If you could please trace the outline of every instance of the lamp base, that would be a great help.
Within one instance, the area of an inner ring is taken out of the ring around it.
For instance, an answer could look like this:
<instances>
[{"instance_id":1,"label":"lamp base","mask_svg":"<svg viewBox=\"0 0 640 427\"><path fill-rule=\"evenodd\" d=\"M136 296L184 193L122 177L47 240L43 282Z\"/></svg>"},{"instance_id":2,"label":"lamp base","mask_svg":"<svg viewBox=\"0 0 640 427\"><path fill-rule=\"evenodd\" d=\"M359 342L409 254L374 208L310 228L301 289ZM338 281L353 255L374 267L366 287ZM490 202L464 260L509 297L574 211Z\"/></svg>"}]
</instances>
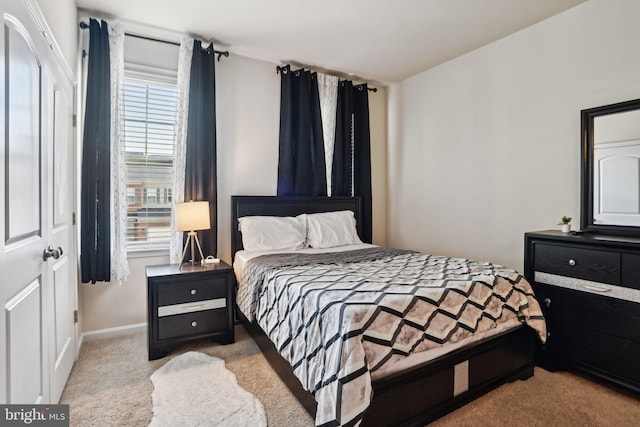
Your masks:
<instances>
[{"instance_id":1,"label":"lamp base","mask_svg":"<svg viewBox=\"0 0 640 427\"><path fill-rule=\"evenodd\" d=\"M180 265L184 263L188 248L191 247L191 260L190 264L192 267L195 266L195 246L197 246L201 260L205 259L203 254L199 240L196 231L190 231L188 234L187 240L184 248L183 253L182 259Z\"/></svg>"}]
</instances>

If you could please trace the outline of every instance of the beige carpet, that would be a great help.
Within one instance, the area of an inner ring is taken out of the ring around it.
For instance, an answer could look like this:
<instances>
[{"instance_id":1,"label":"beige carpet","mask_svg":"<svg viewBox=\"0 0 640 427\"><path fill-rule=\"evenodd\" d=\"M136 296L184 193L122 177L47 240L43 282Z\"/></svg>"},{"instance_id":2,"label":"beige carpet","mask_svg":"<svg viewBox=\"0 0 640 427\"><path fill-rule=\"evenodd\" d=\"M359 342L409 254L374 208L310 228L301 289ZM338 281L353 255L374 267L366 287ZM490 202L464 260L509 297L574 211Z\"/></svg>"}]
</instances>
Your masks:
<instances>
[{"instance_id":1,"label":"beige carpet","mask_svg":"<svg viewBox=\"0 0 640 427\"><path fill-rule=\"evenodd\" d=\"M242 327L236 327L236 343L229 345L219 345L207 340L180 347L163 359L148 362L146 334L138 334L102 341L87 342L83 346L80 357L73 369L60 401L70 404L71 426L147 426L152 419L151 406L152 383L149 378L153 372L173 357L188 351L198 351L225 360L226 367L236 375L239 385L256 396L262 403L267 414L267 421L270 426L313 426L312 419L273 371L255 343Z\"/></svg>"},{"instance_id":2,"label":"beige carpet","mask_svg":"<svg viewBox=\"0 0 640 427\"><path fill-rule=\"evenodd\" d=\"M151 362L147 361L146 334L139 334L108 340L85 343L61 398L61 402L70 404L71 426L147 426L151 419L151 401L152 385L149 378L154 371L173 357L190 350L202 352L225 360L227 368L236 374L239 384L258 398L264 405L269 426L313 426L313 421L269 366L255 343L242 327L236 327L236 343L224 346L204 341L181 347L165 358ZM535 376L526 381L518 381L501 387L431 424L436 427L464 426L640 426L640 399L617 391L569 373L550 373L536 367Z\"/></svg>"}]
</instances>

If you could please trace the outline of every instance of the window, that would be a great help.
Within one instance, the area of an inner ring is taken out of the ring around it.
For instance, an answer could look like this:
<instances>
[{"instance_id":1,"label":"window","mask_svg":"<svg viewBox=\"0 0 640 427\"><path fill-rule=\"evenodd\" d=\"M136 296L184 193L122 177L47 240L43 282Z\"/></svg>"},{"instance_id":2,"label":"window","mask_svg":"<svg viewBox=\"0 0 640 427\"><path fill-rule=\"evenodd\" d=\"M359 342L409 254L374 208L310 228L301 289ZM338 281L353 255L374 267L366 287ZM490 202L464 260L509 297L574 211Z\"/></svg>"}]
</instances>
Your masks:
<instances>
[{"instance_id":1,"label":"window","mask_svg":"<svg viewBox=\"0 0 640 427\"><path fill-rule=\"evenodd\" d=\"M129 205L137 203L136 202L136 188L131 186L132 187L127 187L127 202Z\"/></svg>"},{"instance_id":2,"label":"window","mask_svg":"<svg viewBox=\"0 0 640 427\"><path fill-rule=\"evenodd\" d=\"M176 84L154 81L152 77L142 78L136 74L135 78L125 77L124 87L123 132L127 173L127 201L128 205L127 226L127 246L128 250L143 249L165 249L169 247L170 236L172 180L174 153L174 128L176 104Z\"/></svg>"},{"instance_id":3,"label":"window","mask_svg":"<svg viewBox=\"0 0 640 427\"><path fill-rule=\"evenodd\" d=\"M144 189L145 193L145 201L144 199L145 204L150 205L158 204L158 200L157 196L158 192L158 188L146 188Z\"/></svg>"}]
</instances>

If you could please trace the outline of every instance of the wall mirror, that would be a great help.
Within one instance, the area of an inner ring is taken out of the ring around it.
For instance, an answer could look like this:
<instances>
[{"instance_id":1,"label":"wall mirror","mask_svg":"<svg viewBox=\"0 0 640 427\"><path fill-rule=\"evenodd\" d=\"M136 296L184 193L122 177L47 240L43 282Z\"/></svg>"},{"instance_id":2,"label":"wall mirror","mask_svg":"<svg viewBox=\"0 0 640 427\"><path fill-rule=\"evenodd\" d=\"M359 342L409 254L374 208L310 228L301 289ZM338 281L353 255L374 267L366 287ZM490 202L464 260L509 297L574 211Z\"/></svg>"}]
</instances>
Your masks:
<instances>
[{"instance_id":1,"label":"wall mirror","mask_svg":"<svg viewBox=\"0 0 640 427\"><path fill-rule=\"evenodd\" d=\"M582 167L581 228L586 232L640 236L640 99L583 110L581 112L582 142Z\"/></svg>"}]
</instances>

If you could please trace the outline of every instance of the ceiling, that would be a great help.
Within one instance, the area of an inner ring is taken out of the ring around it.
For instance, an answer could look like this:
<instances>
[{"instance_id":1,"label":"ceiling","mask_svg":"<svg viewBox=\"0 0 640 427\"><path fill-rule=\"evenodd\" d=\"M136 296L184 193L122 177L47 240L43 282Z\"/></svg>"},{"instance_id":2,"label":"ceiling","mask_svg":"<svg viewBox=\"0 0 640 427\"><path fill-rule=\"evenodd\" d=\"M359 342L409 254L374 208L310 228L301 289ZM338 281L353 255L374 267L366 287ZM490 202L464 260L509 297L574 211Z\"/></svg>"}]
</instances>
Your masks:
<instances>
[{"instance_id":1,"label":"ceiling","mask_svg":"<svg viewBox=\"0 0 640 427\"><path fill-rule=\"evenodd\" d=\"M197 36L206 41L214 40L217 48L229 49L230 53L278 63L293 62L382 84L397 82L513 33L579 4L586 0L326 0L313 2L302 0L191 0L169 1L147 0L75 0L78 7L130 22L149 25L149 31L163 29Z\"/></svg>"}]
</instances>

